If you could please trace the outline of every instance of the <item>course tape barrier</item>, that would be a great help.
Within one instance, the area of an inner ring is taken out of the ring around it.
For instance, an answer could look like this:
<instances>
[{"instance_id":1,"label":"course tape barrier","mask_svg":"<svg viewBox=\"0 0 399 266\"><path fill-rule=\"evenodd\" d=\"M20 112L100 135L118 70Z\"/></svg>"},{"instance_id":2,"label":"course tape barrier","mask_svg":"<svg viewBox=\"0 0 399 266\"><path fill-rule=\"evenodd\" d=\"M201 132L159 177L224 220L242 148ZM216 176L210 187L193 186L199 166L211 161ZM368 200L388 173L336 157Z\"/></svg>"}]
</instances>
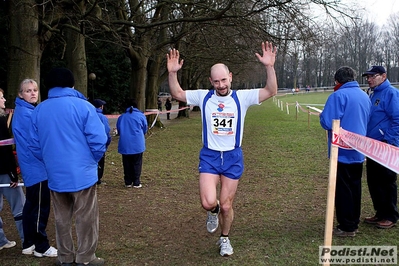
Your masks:
<instances>
[{"instance_id":1,"label":"course tape barrier","mask_svg":"<svg viewBox=\"0 0 399 266\"><path fill-rule=\"evenodd\" d=\"M146 115L157 114L157 116L151 126L151 128L154 126L157 119L160 114L164 114L168 113L177 112L190 108L191 107L182 107L184 108L176 109L177 110L164 111L162 112L157 109L150 109L144 113ZM10 139L0 140L0 146L4 146L11 145L15 144L14 138L8 138ZM119 114L117 115L104 115L108 118L117 118L121 115ZM6 109L6 112L11 113L13 112L13 109Z\"/></svg>"},{"instance_id":2,"label":"course tape barrier","mask_svg":"<svg viewBox=\"0 0 399 266\"><path fill-rule=\"evenodd\" d=\"M183 110L191 108L187 106L188 107L185 107L173 110L167 111L160 111L157 109L146 109L146 112L144 112L144 115L153 115L155 114L156 116L154 120L149 128L150 129L151 129L155 126L156 122L158 119L159 115L164 114L176 112ZM112 118L116 119L121 115L119 114L117 115L104 115L108 118Z\"/></svg>"},{"instance_id":3,"label":"course tape barrier","mask_svg":"<svg viewBox=\"0 0 399 266\"><path fill-rule=\"evenodd\" d=\"M188 106L186 107L185 107L173 110L167 111L160 111L157 109L147 109L145 113L144 111L144 115L161 114L165 114L174 112L178 112L182 110L189 109L190 107ZM120 114L117 114L113 115L104 115L108 118L117 118L121 115ZM13 113L14 111L14 109L5 109L6 114Z\"/></svg>"},{"instance_id":4,"label":"course tape barrier","mask_svg":"<svg viewBox=\"0 0 399 266\"><path fill-rule=\"evenodd\" d=\"M399 174L399 148L395 146L360 135L346 130L340 127L339 136L335 133L336 137L333 137L332 144L341 147L342 142L344 143L344 146L349 147L354 149L375 161L393 171ZM340 139L343 141L338 140Z\"/></svg>"},{"instance_id":5,"label":"course tape barrier","mask_svg":"<svg viewBox=\"0 0 399 266\"><path fill-rule=\"evenodd\" d=\"M313 112L309 111L302 107L302 105L300 103L296 102L296 106L298 110L299 109L303 112L308 113L312 115L317 115L318 117L321 112L321 110L316 112ZM309 105L311 104L306 104L304 104L308 106L306 107L310 107ZM312 104L313 105L318 105L316 104Z\"/></svg>"},{"instance_id":6,"label":"course tape barrier","mask_svg":"<svg viewBox=\"0 0 399 266\"><path fill-rule=\"evenodd\" d=\"M3 188L10 187L10 184L0 184L0 188ZM18 183L17 187L18 186L24 186L24 183Z\"/></svg>"},{"instance_id":7,"label":"course tape barrier","mask_svg":"<svg viewBox=\"0 0 399 266\"><path fill-rule=\"evenodd\" d=\"M289 114L289 106L294 105L298 113L299 110L310 115L314 115L319 116L322 111L322 110L315 107L313 106L320 106L324 107L326 105L324 104L303 103L298 103L297 101L294 103L289 103L287 102L285 103L287 111L287 114ZM274 101L276 101L277 106L283 110L283 102L282 100L273 98ZM307 109L306 109L302 106L306 106ZM315 112L313 112L309 110L317 111Z\"/></svg>"},{"instance_id":8,"label":"course tape barrier","mask_svg":"<svg viewBox=\"0 0 399 266\"><path fill-rule=\"evenodd\" d=\"M186 106L188 107L185 107L173 110L167 111L160 111L157 109L147 109L145 113L144 111L144 115L150 115L157 114L157 115L170 113L182 111L181 110L189 109L190 107ZM115 115L104 115L108 118L117 118L122 114L117 114Z\"/></svg>"},{"instance_id":9,"label":"course tape barrier","mask_svg":"<svg viewBox=\"0 0 399 266\"><path fill-rule=\"evenodd\" d=\"M15 144L14 138L8 138L10 139L0 140L0 146L4 146L11 145Z\"/></svg>"}]
</instances>

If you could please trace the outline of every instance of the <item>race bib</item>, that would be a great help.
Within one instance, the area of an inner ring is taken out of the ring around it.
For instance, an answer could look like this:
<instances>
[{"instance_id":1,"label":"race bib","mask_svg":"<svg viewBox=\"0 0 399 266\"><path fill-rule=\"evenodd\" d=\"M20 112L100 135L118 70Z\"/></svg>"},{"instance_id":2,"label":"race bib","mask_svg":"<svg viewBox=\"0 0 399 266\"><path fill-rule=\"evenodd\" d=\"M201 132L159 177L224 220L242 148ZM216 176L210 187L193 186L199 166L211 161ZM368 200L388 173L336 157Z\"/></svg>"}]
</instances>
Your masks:
<instances>
[{"instance_id":1,"label":"race bib","mask_svg":"<svg viewBox=\"0 0 399 266\"><path fill-rule=\"evenodd\" d=\"M236 124L234 113L219 112L215 112L211 114L212 128L212 130L213 134L218 135L234 135L235 133L233 129L235 124Z\"/></svg>"}]
</instances>

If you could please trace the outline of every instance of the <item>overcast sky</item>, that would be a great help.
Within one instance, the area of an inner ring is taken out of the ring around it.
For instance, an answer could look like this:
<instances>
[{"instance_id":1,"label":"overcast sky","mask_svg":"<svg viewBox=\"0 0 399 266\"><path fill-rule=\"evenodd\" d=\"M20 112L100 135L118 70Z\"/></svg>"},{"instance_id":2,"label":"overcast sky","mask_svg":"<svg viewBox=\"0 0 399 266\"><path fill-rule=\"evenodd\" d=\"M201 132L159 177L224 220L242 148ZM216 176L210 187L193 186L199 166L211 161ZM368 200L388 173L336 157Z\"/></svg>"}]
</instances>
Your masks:
<instances>
[{"instance_id":1,"label":"overcast sky","mask_svg":"<svg viewBox=\"0 0 399 266\"><path fill-rule=\"evenodd\" d=\"M389 16L391 14L399 12L399 0L357 0L360 6L362 6L366 9L367 13L366 17L380 26L381 26L386 23Z\"/></svg>"}]
</instances>

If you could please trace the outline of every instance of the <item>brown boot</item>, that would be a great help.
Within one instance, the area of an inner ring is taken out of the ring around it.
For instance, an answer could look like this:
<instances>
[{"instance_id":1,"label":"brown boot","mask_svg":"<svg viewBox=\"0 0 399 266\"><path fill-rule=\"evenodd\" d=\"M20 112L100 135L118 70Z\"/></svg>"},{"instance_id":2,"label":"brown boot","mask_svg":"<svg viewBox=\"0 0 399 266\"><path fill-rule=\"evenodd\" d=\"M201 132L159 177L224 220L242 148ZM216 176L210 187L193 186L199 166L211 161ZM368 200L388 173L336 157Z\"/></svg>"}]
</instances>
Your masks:
<instances>
[{"instance_id":1,"label":"brown boot","mask_svg":"<svg viewBox=\"0 0 399 266\"><path fill-rule=\"evenodd\" d=\"M388 229L394 227L396 223L393 222L388 220L383 220L378 222L377 221L376 227L382 229Z\"/></svg>"},{"instance_id":2,"label":"brown boot","mask_svg":"<svg viewBox=\"0 0 399 266\"><path fill-rule=\"evenodd\" d=\"M372 216L374 217L366 217L364 220L365 223L370 224L376 224L380 221L382 220L380 219L376 216Z\"/></svg>"}]
</instances>

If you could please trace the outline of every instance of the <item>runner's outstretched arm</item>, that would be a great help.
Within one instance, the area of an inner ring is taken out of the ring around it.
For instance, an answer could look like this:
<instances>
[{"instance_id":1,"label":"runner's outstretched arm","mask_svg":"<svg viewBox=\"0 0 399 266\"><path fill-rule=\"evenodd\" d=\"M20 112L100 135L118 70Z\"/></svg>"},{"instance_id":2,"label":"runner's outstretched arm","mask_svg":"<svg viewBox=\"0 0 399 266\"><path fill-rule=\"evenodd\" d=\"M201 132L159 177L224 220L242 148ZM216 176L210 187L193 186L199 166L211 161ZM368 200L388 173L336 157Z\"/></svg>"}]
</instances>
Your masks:
<instances>
[{"instance_id":1,"label":"runner's outstretched arm","mask_svg":"<svg viewBox=\"0 0 399 266\"><path fill-rule=\"evenodd\" d=\"M264 88L260 90L259 95L259 102L262 102L277 94L277 88L278 88L276 75L274 67L277 51L277 47L273 46L273 44L268 42L262 42L262 50L263 54L256 53L258 60L266 67L267 80L266 84Z\"/></svg>"},{"instance_id":2,"label":"runner's outstretched arm","mask_svg":"<svg viewBox=\"0 0 399 266\"><path fill-rule=\"evenodd\" d=\"M167 56L168 81L169 83L170 90L172 97L178 100L179 101L186 102L186 94L185 92L181 87L178 81L177 74L177 72L182 68L183 64L184 59L180 60L179 51L175 49L171 49Z\"/></svg>"}]
</instances>

